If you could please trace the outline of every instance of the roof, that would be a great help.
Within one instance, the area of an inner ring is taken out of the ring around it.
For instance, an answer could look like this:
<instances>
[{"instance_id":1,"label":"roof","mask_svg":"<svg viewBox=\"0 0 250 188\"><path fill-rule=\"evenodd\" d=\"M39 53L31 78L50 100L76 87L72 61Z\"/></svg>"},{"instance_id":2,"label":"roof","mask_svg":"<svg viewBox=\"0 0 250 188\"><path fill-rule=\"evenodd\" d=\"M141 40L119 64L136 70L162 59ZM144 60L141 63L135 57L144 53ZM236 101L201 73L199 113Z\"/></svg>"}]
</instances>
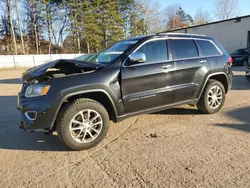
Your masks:
<instances>
[{"instance_id":1,"label":"roof","mask_svg":"<svg viewBox=\"0 0 250 188\"><path fill-rule=\"evenodd\" d=\"M182 37L191 38L195 37L202 38L209 38L205 35L196 34L184 33L175 33L163 32L159 32L161 33L157 33L153 35L138 36L136 37L125 39L126 40L139 40L148 38L152 38L161 36L170 37Z\"/></svg>"},{"instance_id":2,"label":"roof","mask_svg":"<svg viewBox=\"0 0 250 188\"><path fill-rule=\"evenodd\" d=\"M161 35L174 36L191 36L189 37L193 36L197 37L198 36L202 37L206 37L206 35L197 34L183 33L176 33L164 32L160 32L158 33L157 34L157 35Z\"/></svg>"},{"instance_id":3,"label":"roof","mask_svg":"<svg viewBox=\"0 0 250 188\"><path fill-rule=\"evenodd\" d=\"M156 35L143 35L141 36L137 36L125 39L126 40L138 40L143 39L148 37L152 37Z\"/></svg>"},{"instance_id":4,"label":"roof","mask_svg":"<svg viewBox=\"0 0 250 188\"><path fill-rule=\"evenodd\" d=\"M236 17L228 19L217 21L204 24L191 26L187 27L180 28L167 31L166 32L178 31L179 30L193 28L199 27L203 26L216 24L225 22L230 21L236 20L235 21L237 22L241 20L242 19L246 18L250 18L250 15L245 15L247 16Z\"/></svg>"}]
</instances>

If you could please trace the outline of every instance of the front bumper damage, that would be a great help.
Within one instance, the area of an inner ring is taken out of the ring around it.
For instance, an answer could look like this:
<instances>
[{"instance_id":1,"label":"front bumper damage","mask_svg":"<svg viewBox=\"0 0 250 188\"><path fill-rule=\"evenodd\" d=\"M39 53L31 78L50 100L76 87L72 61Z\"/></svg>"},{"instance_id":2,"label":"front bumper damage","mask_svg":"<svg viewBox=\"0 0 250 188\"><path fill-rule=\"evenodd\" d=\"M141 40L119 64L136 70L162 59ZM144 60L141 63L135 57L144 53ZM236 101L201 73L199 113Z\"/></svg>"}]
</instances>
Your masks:
<instances>
[{"instance_id":1,"label":"front bumper damage","mask_svg":"<svg viewBox=\"0 0 250 188\"><path fill-rule=\"evenodd\" d=\"M42 102L47 99L46 98L46 97L41 98L37 100L30 102L30 100L20 95L22 94L20 92L18 95L18 101L17 108L21 113L21 123L19 127L21 129L26 131L37 132L50 132L51 130L51 126L52 118L53 118L50 113L50 107L47 102Z\"/></svg>"}]
</instances>

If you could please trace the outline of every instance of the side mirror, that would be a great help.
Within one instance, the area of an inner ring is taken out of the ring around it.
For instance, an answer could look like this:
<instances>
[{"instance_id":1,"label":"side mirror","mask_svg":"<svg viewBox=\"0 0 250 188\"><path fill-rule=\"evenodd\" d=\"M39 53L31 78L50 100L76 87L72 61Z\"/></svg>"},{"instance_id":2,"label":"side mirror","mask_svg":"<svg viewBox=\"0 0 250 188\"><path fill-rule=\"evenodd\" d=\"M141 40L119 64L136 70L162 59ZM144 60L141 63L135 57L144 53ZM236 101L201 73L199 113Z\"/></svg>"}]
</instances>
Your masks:
<instances>
[{"instance_id":1,"label":"side mirror","mask_svg":"<svg viewBox=\"0 0 250 188\"><path fill-rule=\"evenodd\" d=\"M141 63L146 62L146 55L144 53L140 52L135 52L131 54L129 58L130 60L130 64L137 63Z\"/></svg>"}]
</instances>

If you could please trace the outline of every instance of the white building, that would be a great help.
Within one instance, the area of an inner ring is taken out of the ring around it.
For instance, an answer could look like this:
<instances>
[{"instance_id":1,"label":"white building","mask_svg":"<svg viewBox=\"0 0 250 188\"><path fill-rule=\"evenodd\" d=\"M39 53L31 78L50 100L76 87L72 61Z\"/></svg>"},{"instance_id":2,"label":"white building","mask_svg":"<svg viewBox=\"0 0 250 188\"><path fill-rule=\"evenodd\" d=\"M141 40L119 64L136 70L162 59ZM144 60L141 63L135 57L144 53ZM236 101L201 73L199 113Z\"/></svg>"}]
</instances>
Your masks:
<instances>
[{"instance_id":1,"label":"white building","mask_svg":"<svg viewBox=\"0 0 250 188\"><path fill-rule=\"evenodd\" d=\"M235 18L219 21L201 25L187 27L182 29L176 29L169 32L183 33L186 33L201 34L213 37L217 39L229 53L231 53L237 49L242 48L250 47L250 15L246 16L238 17Z\"/></svg>"}]
</instances>

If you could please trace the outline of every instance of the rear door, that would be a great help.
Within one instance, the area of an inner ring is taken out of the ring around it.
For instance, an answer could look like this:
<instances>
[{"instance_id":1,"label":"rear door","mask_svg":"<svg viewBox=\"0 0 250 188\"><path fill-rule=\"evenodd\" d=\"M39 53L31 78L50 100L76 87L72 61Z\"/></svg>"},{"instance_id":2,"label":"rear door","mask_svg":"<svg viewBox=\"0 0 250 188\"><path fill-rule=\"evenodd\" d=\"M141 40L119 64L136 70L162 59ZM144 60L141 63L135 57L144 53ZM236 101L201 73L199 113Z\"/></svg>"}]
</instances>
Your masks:
<instances>
[{"instance_id":1,"label":"rear door","mask_svg":"<svg viewBox=\"0 0 250 188\"><path fill-rule=\"evenodd\" d=\"M143 63L128 65L126 61L122 66L121 75L121 83L124 106L124 109L126 113L134 112L149 109L160 106L163 106L172 103L174 99L174 92L168 88L172 85L172 80L174 68L173 62L169 62L168 51L168 47L166 39L152 39L145 42L138 47L134 52L141 52L145 54L147 61Z\"/></svg>"},{"instance_id":2,"label":"rear door","mask_svg":"<svg viewBox=\"0 0 250 188\"><path fill-rule=\"evenodd\" d=\"M203 86L203 84L207 78L206 75L208 71L211 75L211 73L215 73L210 71L211 70L216 70L217 68L221 68L220 62L223 61L223 53L216 45L214 41L209 39L195 39L195 41L199 49L200 55L200 60L203 60L204 62L202 69L199 71L199 75L201 75L200 80L201 86ZM196 95L198 96L200 95L201 89L199 88ZM199 79L198 77L197 79Z\"/></svg>"},{"instance_id":3,"label":"rear door","mask_svg":"<svg viewBox=\"0 0 250 188\"><path fill-rule=\"evenodd\" d=\"M191 38L186 39L180 38L173 38L170 40L171 46L172 61L174 62L176 69L173 79L173 83L175 87L175 102L179 102L194 99L197 97L197 92L203 81L204 76L209 68L209 63L207 58L203 58L199 56L199 50L197 45L195 41Z\"/></svg>"}]
</instances>

